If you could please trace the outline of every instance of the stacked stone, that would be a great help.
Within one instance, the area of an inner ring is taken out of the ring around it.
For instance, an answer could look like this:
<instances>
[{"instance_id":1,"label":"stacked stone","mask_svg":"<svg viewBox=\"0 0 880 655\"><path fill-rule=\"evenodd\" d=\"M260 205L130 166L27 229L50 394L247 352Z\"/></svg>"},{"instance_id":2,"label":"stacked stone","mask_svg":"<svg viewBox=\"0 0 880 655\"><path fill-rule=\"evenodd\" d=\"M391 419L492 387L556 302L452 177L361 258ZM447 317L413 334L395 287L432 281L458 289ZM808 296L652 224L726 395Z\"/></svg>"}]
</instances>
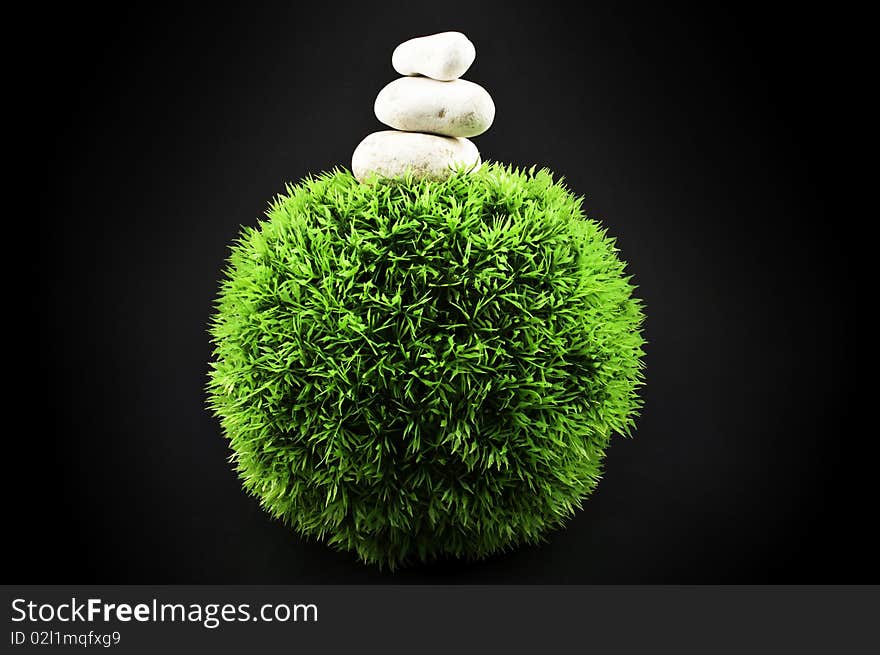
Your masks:
<instances>
[{"instance_id":1,"label":"stacked stone","mask_svg":"<svg viewBox=\"0 0 880 655\"><path fill-rule=\"evenodd\" d=\"M379 92L374 105L375 116L383 123L394 129L375 132L367 136L356 148L352 157L352 172L361 183L373 176L399 178L410 172L417 179L443 180L462 167L472 173L481 166L479 151L469 139L488 130L494 120L495 106L489 93L479 85L460 78L474 61L476 52L470 40L461 32L445 32L409 40L397 46L392 55L392 66L402 77L391 82Z\"/></svg>"}]
</instances>

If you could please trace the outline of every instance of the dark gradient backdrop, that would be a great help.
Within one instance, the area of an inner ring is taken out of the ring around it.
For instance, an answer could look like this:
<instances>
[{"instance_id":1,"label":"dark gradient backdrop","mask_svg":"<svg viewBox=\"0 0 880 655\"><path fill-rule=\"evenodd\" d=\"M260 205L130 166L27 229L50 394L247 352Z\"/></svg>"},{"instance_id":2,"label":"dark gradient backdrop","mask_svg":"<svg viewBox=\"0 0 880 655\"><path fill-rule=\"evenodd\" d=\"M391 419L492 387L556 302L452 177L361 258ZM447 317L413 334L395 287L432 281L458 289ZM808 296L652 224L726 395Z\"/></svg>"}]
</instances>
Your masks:
<instances>
[{"instance_id":1,"label":"dark gradient backdrop","mask_svg":"<svg viewBox=\"0 0 880 655\"><path fill-rule=\"evenodd\" d=\"M837 74L827 43L838 31L833 18L739 5L736 11L587 3L576 15L550 3L320 3L228 8L140 7L104 13L82 7L32 18L22 26L41 51L20 97L41 110L39 127L21 126L32 144L37 190L29 197L28 222L40 233L16 287L41 284L30 305L7 313L15 326L30 325L9 348L30 353L18 376L33 407L10 407L26 420L5 436L11 583L358 583L363 582L656 583L879 582L867 526L876 519L868 484L848 462L848 444L870 438L851 423L853 384L841 383L849 313L842 297L849 273L829 186L833 95L818 90ZM465 76L490 90L499 109L492 130L474 140L486 159L550 167L586 198L586 209L613 232L647 303L647 401L634 439L613 442L603 483L566 530L552 534L547 543L472 564L448 562L385 574L319 544L304 542L242 493L217 422L204 408L209 343L206 328L227 248L242 225L253 225L285 183L349 161L358 140L381 127L371 112L375 93L396 75L389 62L393 46L408 37L451 29L463 31L476 43L477 60Z\"/></svg>"}]
</instances>

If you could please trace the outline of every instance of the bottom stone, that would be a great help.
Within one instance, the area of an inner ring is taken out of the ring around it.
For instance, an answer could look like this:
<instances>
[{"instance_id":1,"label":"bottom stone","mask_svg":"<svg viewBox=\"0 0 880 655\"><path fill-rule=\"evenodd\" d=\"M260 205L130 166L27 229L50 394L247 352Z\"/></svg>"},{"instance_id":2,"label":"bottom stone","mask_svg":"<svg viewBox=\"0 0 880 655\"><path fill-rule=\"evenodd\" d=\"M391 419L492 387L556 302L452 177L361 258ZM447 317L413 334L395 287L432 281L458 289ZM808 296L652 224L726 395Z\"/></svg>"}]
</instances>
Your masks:
<instances>
[{"instance_id":1,"label":"bottom stone","mask_svg":"<svg viewBox=\"0 0 880 655\"><path fill-rule=\"evenodd\" d=\"M459 167L465 167L470 173L479 170L481 163L479 152L474 144L466 138L443 136L413 132L386 130L370 134L357 146L352 157L352 171L356 179L361 182L375 175L381 177L400 178L410 171L415 178L438 180L446 179Z\"/></svg>"}]
</instances>

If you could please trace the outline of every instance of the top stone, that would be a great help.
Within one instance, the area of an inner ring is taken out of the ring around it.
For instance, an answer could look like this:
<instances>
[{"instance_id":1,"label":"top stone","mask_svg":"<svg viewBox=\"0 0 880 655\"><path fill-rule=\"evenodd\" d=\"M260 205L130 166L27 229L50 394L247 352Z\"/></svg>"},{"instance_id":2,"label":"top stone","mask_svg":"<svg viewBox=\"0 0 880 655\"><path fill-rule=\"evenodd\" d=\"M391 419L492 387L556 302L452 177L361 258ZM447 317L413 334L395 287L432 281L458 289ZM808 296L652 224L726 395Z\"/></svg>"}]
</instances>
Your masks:
<instances>
[{"instance_id":1,"label":"top stone","mask_svg":"<svg viewBox=\"0 0 880 655\"><path fill-rule=\"evenodd\" d=\"M444 32L437 34L411 39L397 46L392 55L392 65L397 72L404 76L421 75L440 81L449 81L457 79L464 74L473 62L476 54L474 44L461 32Z\"/></svg>"}]
</instances>

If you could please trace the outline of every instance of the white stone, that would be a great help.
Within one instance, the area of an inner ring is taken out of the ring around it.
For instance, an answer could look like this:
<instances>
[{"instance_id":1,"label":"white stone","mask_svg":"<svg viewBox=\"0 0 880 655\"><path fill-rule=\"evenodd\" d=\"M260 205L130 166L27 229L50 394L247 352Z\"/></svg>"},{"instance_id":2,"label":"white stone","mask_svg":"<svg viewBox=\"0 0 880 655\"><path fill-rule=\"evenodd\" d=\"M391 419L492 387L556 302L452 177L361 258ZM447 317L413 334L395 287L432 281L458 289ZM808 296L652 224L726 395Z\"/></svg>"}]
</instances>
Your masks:
<instances>
[{"instance_id":1,"label":"white stone","mask_svg":"<svg viewBox=\"0 0 880 655\"><path fill-rule=\"evenodd\" d=\"M472 65L476 54L474 45L465 35L459 32L450 31L411 39L397 46L392 55L392 64L395 70L402 75L422 75L436 80L449 81L459 78Z\"/></svg>"},{"instance_id":2,"label":"white stone","mask_svg":"<svg viewBox=\"0 0 880 655\"><path fill-rule=\"evenodd\" d=\"M399 130L431 133L459 137L474 137L488 130L494 120L495 106L489 93L480 85L464 80L444 82L422 77L403 77L389 83L379 93L374 104L375 115L382 123Z\"/></svg>"},{"instance_id":3,"label":"white stone","mask_svg":"<svg viewBox=\"0 0 880 655\"><path fill-rule=\"evenodd\" d=\"M352 157L352 173L361 183L374 174L381 177L401 178L410 170L414 177L421 179L443 180L449 177L457 167L465 167L471 172L478 170L481 164L480 155L475 145L467 139L418 133L387 130L370 134L357 146Z\"/></svg>"}]
</instances>

